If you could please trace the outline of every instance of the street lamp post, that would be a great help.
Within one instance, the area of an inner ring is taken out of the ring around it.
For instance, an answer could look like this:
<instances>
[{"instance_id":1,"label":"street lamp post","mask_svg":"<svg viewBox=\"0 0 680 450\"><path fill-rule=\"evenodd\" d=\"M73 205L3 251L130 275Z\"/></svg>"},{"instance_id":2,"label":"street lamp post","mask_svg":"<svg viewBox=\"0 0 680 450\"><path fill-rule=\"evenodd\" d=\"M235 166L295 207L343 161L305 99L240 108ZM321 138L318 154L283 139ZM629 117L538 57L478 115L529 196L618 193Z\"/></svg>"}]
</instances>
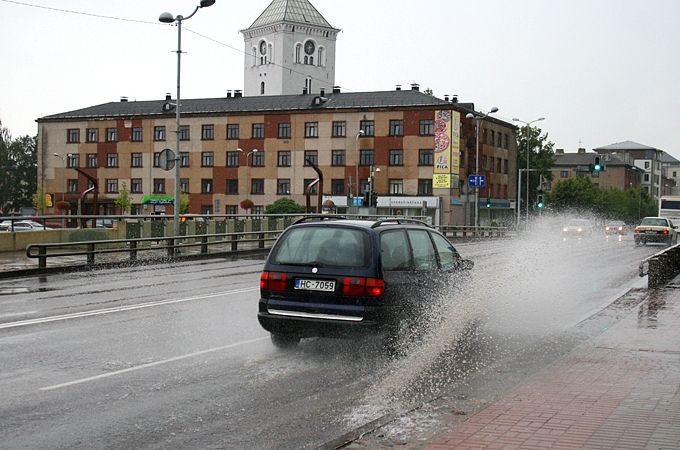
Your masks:
<instances>
[{"instance_id":1,"label":"street lamp post","mask_svg":"<svg viewBox=\"0 0 680 450\"><path fill-rule=\"evenodd\" d=\"M190 15L186 17L180 15L174 16L168 12L163 12L159 17L160 22L169 24L177 22L178 35L177 56L177 90L175 110L176 120L176 143L175 166L175 199L173 223L173 232L174 236L179 236L179 217L180 197L181 193L180 186L180 113L180 101L181 97L180 93L181 79L181 38L182 22L193 17L200 8L212 6L216 0L201 0L200 3Z\"/></svg>"},{"instance_id":2,"label":"street lamp post","mask_svg":"<svg viewBox=\"0 0 680 450\"><path fill-rule=\"evenodd\" d=\"M355 197L359 197L360 190L358 173L359 169L359 162L360 164L359 157L359 138L365 134L364 130L359 130L356 135L355 142Z\"/></svg>"},{"instance_id":3,"label":"street lamp post","mask_svg":"<svg viewBox=\"0 0 680 450\"><path fill-rule=\"evenodd\" d=\"M249 186L250 182L250 156L255 153L258 153L259 149L254 149L246 153L246 165L248 168L248 175L246 178L246 188L248 191L252 191L251 186ZM244 149L238 148L237 151L243 153L244 153Z\"/></svg>"},{"instance_id":4,"label":"street lamp post","mask_svg":"<svg viewBox=\"0 0 680 450\"><path fill-rule=\"evenodd\" d=\"M62 164L66 167L66 162L63 156L62 156L55 152L53 155L54 156L62 160ZM63 203L65 199L65 192L66 188L65 186L63 192L62 190L61 202ZM62 218L62 228L65 228L65 219L63 216L63 210L61 210ZM55 172L55 180L56 178L56 170ZM66 183L66 179L65 178L64 183Z\"/></svg>"},{"instance_id":5,"label":"street lamp post","mask_svg":"<svg viewBox=\"0 0 680 450\"><path fill-rule=\"evenodd\" d=\"M492 107L488 113L477 114L469 113L465 117L475 119L476 150L475 167L475 175L479 175L479 129L480 121L488 117L489 115L498 111L498 107ZM475 185L475 214L474 218L475 220L474 226L477 227L479 226L479 187Z\"/></svg>"},{"instance_id":6,"label":"street lamp post","mask_svg":"<svg viewBox=\"0 0 680 450\"><path fill-rule=\"evenodd\" d=\"M370 164L369 173L370 173L369 180L369 188L368 193L369 202L368 208L369 206L369 215L371 210L373 208L372 201L373 197L374 179L374 175L377 173L381 172L381 170L378 166L374 171L374 166ZM376 210L377 208L377 203L375 206Z\"/></svg>"},{"instance_id":7,"label":"street lamp post","mask_svg":"<svg viewBox=\"0 0 680 450\"><path fill-rule=\"evenodd\" d=\"M526 136L527 141L526 146L526 151L527 165L526 169L527 173L526 180L526 205L525 203L526 211L526 226L528 226L529 220L529 201L530 179L529 173L530 171L530 147L529 142L530 138L529 133L531 124L536 122L545 120L544 116L540 118L527 122L521 120L517 118L513 118L512 121L523 123L526 127L527 131ZM518 216L519 214L519 202L517 206L518 210ZM520 189L519 180L517 188ZM519 218L518 223L519 225Z\"/></svg>"}]
</instances>

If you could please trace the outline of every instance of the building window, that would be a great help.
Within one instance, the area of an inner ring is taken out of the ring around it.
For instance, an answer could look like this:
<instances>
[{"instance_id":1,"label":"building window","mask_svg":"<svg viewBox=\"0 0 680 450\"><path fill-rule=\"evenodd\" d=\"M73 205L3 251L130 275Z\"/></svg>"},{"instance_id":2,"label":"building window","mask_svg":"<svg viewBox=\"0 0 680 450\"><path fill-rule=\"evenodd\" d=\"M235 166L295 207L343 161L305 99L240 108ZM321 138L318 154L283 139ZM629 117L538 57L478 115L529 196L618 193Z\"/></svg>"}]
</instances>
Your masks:
<instances>
[{"instance_id":1,"label":"building window","mask_svg":"<svg viewBox=\"0 0 680 450\"><path fill-rule=\"evenodd\" d=\"M132 153L131 156L131 167L135 168L139 168L143 167L143 158L142 153Z\"/></svg>"},{"instance_id":2,"label":"building window","mask_svg":"<svg viewBox=\"0 0 680 450\"><path fill-rule=\"evenodd\" d=\"M310 186L317 179L304 179L304 192L306 195L308 186ZM315 196L318 192L318 183L312 187L310 194Z\"/></svg>"},{"instance_id":3,"label":"building window","mask_svg":"<svg viewBox=\"0 0 680 450\"><path fill-rule=\"evenodd\" d=\"M132 127L131 141L136 142L142 142L143 138L143 131L142 127Z\"/></svg>"},{"instance_id":4,"label":"building window","mask_svg":"<svg viewBox=\"0 0 680 450\"><path fill-rule=\"evenodd\" d=\"M432 179L419 179L418 182L418 195L432 195L433 192Z\"/></svg>"},{"instance_id":5,"label":"building window","mask_svg":"<svg viewBox=\"0 0 680 450\"><path fill-rule=\"evenodd\" d=\"M186 141L190 140L190 127L187 125L181 125L179 131L179 140L182 141Z\"/></svg>"},{"instance_id":6,"label":"building window","mask_svg":"<svg viewBox=\"0 0 680 450\"><path fill-rule=\"evenodd\" d=\"M466 163L465 158L465 152L461 150L460 153L459 162L459 166L461 167L465 167Z\"/></svg>"},{"instance_id":7,"label":"building window","mask_svg":"<svg viewBox=\"0 0 680 450\"><path fill-rule=\"evenodd\" d=\"M359 188L360 192L368 192L369 190L369 180L367 179L361 179L359 184L360 184Z\"/></svg>"},{"instance_id":8,"label":"building window","mask_svg":"<svg viewBox=\"0 0 680 450\"><path fill-rule=\"evenodd\" d=\"M257 124L252 124L252 138L255 139L264 139L265 135L265 128L263 123L255 123Z\"/></svg>"},{"instance_id":9,"label":"building window","mask_svg":"<svg viewBox=\"0 0 680 450\"><path fill-rule=\"evenodd\" d=\"M98 142L98 135L99 129L97 128L88 128L87 130L86 141L89 143L94 143Z\"/></svg>"},{"instance_id":10,"label":"building window","mask_svg":"<svg viewBox=\"0 0 680 450\"><path fill-rule=\"evenodd\" d=\"M373 165L374 161L374 151L371 149L368 149L364 150L360 150L360 158L359 165L364 166L368 166Z\"/></svg>"},{"instance_id":11,"label":"building window","mask_svg":"<svg viewBox=\"0 0 680 450\"><path fill-rule=\"evenodd\" d=\"M185 167L190 167L190 161L189 152L180 152L180 167L186 168Z\"/></svg>"},{"instance_id":12,"label":"building window","mask_svg":"<svg viewBox=\"0 0 680 450\"><path fill-rule=\"evenodd\" d=\"M486 170L487 168L487 157L485 154L482 158L481 165L482 169Z\"/></svg>"},{"instance_id":13,"label":"building window","mask_svg":"<svg viewBox=\"0 0 680 450\"><path fill-rule=\"evenodd\" d=\"M213 192L213 180L211 179L202 179L201 182L201 193L204 194L208 194Z\"/></svg>"},{"instance_id":14,"label":"building window","mask_svg":"<svg viewBox=\"0 0 680 450\"><path fill-rule=\"evenodd\" d=\"M79 143L80 141L80 130L75 128L73 128L67 130L67 143Z\"/></svg>"},{"instance_id":15,"label":"building window","mask_svg":"<svg viewBox=\"0 0 680 450\"><path fill-rule=\"evenodd\" d=\"M166 127L164 126L155 126L154 129L154 141L165 141L166 139Z\"/></svg>"},{"instance_id":16,"label":"building window","mask_svg":"<svg viewBox=\"0 0 680 450\"><path fill-rule=\"evenodd\" d=\"M487 141L488 131L485 127L483 130L482 136L483 134L482 142L483 144L487 144Z\"/></svg>"},{"instance_id":17,"label":"building window","mask_svg":"<svg viewBox=\"0 0 680 450\"><path fill-rule=\"evenodd\" d=\"M333 121L332 124L332 137L346 137L346 122L344 121Z\"/></svg>"},{"instance_id":18,"label":"building window","mask_svg":"<svg viewBox=\"0 0 680 450\"><path fill-rule=\"evenodd\" d=\"M403 120L390 120L389 125L389 135L392 136L403 136Z\"/></svg>"},{"instance_id":19,"label":"building window","mask_svg":"<svg viewBox=\"0 0 680 450\"><path fill-rule=\"evenodd\" d=\"M239 152L237 151L228 151L227 154L226 166L229 167L239 167Z\"/></svg>"},{"instance_id":20,"label":"building window","mask_svg":"<svg viewBox=\"0 0 680 450\"><path fill-rule=\"evenodd\" d=\"M433 166L433 150L431 149L420 149L419 152L419 166Z\"/></svg>"},{"instance_id":21,"label":"building window","mask_svg":"<svg viewBox=\"0 0 680 450\"><path fill-rule=\"evenodd\" d=\"M213 210L213 209L212 205L201 205L201 214L206 215L211 215Z\"/></svg>"},{"instance_id":22,"label":"building window","mask_svg":"<svg viewBox=\"0 0 680 450\"><path fill-rule=\"evenodd\" d=\"M363 131L363 135L366 136L374 136L375 131L374 128L374 121L372 120L363 120L361 121L360 122L360 131Z\"/></svg>"},{"instance_id":23,"label":"building window","mask_svg":"<svg viewBox=\"0 0 680 450\"><path fill-rule=\"evenodd\" d=\"M257 152L253 152L251 157L252 159L252 167L264 167L265 165L265 155L264 151L259 151Z\"/></svg>"},{"instance_id":24,"label":"building window","mask_svg":"<svg viewBox=\"0 0 680 450\"><path fill-rule=\"evenodd\" d=\"M214 153L212 152L202 152L201 155L201 166L204 167L213 167L214 165Z\"/></svg>"},{"instance_id":25,"label":"building window","mask_svg":"<svg viewBox=\"0 0 680 450\"><path fill-rule=\"evenodd\" d=\"M404 159L403 150L404 149L392 149L394 150L389 150L389 165L392 166L403 166Z\"/></svg>"},{"instance_id":26,"label":"building window","mask_svg":"<svg viewBox=\"0 0 680 450\"><path fill-rule=\"evenodd\" d=\"M225 205L225 213L229 215L234 215L238 214L238 205Z\"/></svg>"},{"instance_id":27,"label":"building window","mask_svg":"<svg viewBox=\"0 0 680 450\"><path fill-rule=\"evenodd\" d=\"M227 179L226 182L226 194L231 195L237 195L238 193L238 179Z\"/></svg>"},{"instance_id":28,"label":"building window","mask_svg":"<svg viewBox=\"0 0 680 450\"><path fill-rule=\"evenodd\" d=\"M331 194L334 195L344 195L345 193L345 180L343 179L332 179L331 182Z\"/></svg>"},{"instance_id":29,"label":"building window","mask_svg":"<svg viewBox=\"0 0 680 450\"><path fill-rule=\"evenodd\" d=\"M227 127L227 139L239 139L239 124L228 124Z\"/></svg>"},{"instance_id":30,"label":"building window","mask_svg":"<svg viewBox=\"0 0 680 450\"><path fill-rule=\"evenodd\" d=\"M91 153L87 154L87 160L86 164L88 168L97 168L98 166L98 161L97 154L95 153Z\"/></svg>"},{"instance_id":31,"label":"building window","mask_svg":"<svg viewBox=\"0 0 680 450\"><path fill-rule=\"evenodd\" d=\"M345 166L346 162L345 161L345 150L332 150L332 154L331 165L334 166Z\"/></svg>"},{"instance_id":32,"label":"building window","mask_svg":"<svg viewBox=\"0 0 680 450\"><path fill-rule=\"evenodd\" d=\"M75 193L79 192L78 185L78 179L68 179L67 182L67 191L70 193Z\"/></svg>"},{"instance_id":33,"label":"building window","mask_svg":"<svg viewBox=\"0 0 680 450\"><path fill-rule=\"evenodd\" d=\"M277 182L277 195L290 195L290 179L278 179Z\"/></svg>"},{"instance_id":34,"label":"building window","mask_svg":"<svg viewBox=\"0 0 680 450\"><path fill-rule=\"evenodd\" d=\"M503 147L504 149L508 149L509 147L509 141L508 134L504 134L503 136L504 138Z\"/></svg>"},{"instance_id":35,"label":"building window","mask_svg":"<svg viewBox=\"0 0 680 450\"><path fill-rule=\"evenodd\" d=\"M644 164L644 168L646 169L650 169L650 161L645 161Z\"/></svg>"},{"instance_id":36,"label":"building window","mask_svg":"<svg viewBox=\"0 0 680 450\"><path fill-rule=\"evenodd\" d=\"M131 181L131 193L135 194L139 194L143 193L143 180L140 178L132 178Z\"/></svg>"},{"instance_id":37,"label":"building window","mask_svg":"<svg viewBox=\"0 0 680 450\"><path fill-rule=\"evenodd\" d=\"M154 152L153 157L153 167L157 168L160 167L160 152Z\"/></svg>"},{"instance_id":38,"label":"building window","mask_svg":"<svg viewBox=\"0 0 680 450\"><path fill-rule=\"evenodd\" d=\"M502 163L501 158L497 158L496 161L496 171L497 173L501 173L502 169Z\"/></svg>"},{"instance_id":39,"label":"building window","mask_svg":"<svg viewBox=\"0 0 680 450\"><path fill-rule=\"evenodd\" d=\"M190 187L190 183L188 178L181 178L180 181L180 192L183 193L188 194L189 192Z\"/></svg>"},{"instance_id":40,"label":"building window","mask_svg":"<svg viewBox=\"0 0 680 450\"><path fill-rule=\"evenodd\" d=\"M569 176L569 171L567 170L561 170L560 173L560 178L568 178Z\"/></svg>"},{"instance_id":41,"label":"building window","mask_svg":"<svg viewBox=\"0 0 680 450\"><path fill-rule=\"evenodd\" d=\"M252 180L251 178L251 194L262 195L265 193L264 190L264 179L253 178Z\"/></svg>"},{"instance_id":42,"label":"building window","mask_svg":"<svg viewBox=\"0 0 680 450\"><path fill-rule=\"evenodd\" d=\"M204 140L214 140L214 125L212 124L204 124L202 125L201 134L201 139Z\"/></svg>"},{"instance_id":43,"label":"building window","mask_svg":"<svg viewBox=\"0 0 680 450\"><path fill-rule=\"evenodd\" d=\"M398 195L399 194L403 194L403 180L401 179L390 179L389 182L389 193L392 194Z\"/></svg>"},{"instance_id":44,"label":"building window","mask_svg":"<svg viewBox=\"0 0 680 450\"><path fill-rule=\"evenodd\" d=\"M424 136L429 136L434 135L434 125L433 120L429 119L422 119L424 120L420 120L419 127L419 135Z\"/></svg>"},{"instance_id":45,"label":"building window","mask_svg":"<svg viewBox=\"0 0 680 450\"><path fill-rule=\"evenodd\" d=\"M495 132L494 130L490 130L490 144L493 146L495 146Z\"/></svg>"},{"instance_id":46,"label":"building window","mask_svg":"<svg viewBox=\"0 0 680 450\"><path fill-rule=\"evenodd\" d=\"M309 166L318 165L318 151L316 150L305 150L304 153L304 166Z\"/></svg>"},{"instance_id":47,"label":"building window","mask_svg":"<svg viewBox=\"0 0 680 450\"><path fill-rule=\"evenodd\" d=\"M161 179L157 178L153 180L153 193L156 194L164 194L165 192L165 179Z\"/></svg>"},{"instance_id":48,"label":"building window","mask_svg":"<svg viewBox=\"0 0 680 450\"><path fill-rule=\"evenodd\" d=\"M278 138L283 139L289 139L291 136L291 124L289 123L279 123L278 126Z\"/></svg>"},{"instance_id":49,"label":"building window","mask_svg":"<svg viewBox=\"0 0 680 450\"><path fill-rule=\"evenodd\" d=\"M306 122L305 125L305 138L318 138L318 122Z\"/></svg>"},{"instance_id":50,"label":"building window","mask_svg":"<svg viewBox=\"0 0 680 450\"><path fill-rule=\"evenodd\" d=\"M67 157L67 167L70 168L76 168L80 167L79 160L79 154L68 154Z\"/></svg>"},{"instance_id":51,"label":"building window","mask_svg":"<svg viewBox=\"0 0 680 450\"><path fill-rule=\"evenodd\" d=\"M291 165L291 152L289 151L280 151L278 152L277 161L277 165L280 167L290 167Z\"/></svg>"},{"instance_id":52,"label":"building window","mask_svg":"<svg viewBox=\"0 0 680 450\"><path fill-rule=\"evenodd\" d=\"M489 165L489 171L493 173L495 170L495 161L493 157L490 157L489 160L490 167Z\"/></svg>"},{"instance_id":53,"label":"building window","mask_svg":"<svg viewBox=\"0 0 680 450\"><path fill-rule=\"evenodd\" d=\"M117 134L117 128L110 127L112 128L106 128L106 142L117 142L118 139Z\"/></svg>"},{"instance_id":54,"label":"building window","mask_svg":"<svg viewBox=\"0 0 680 450\"><path fill-rule=\"evenodd\" d=\"M648 174L644 174L644 182L649 182L650 180L650 175Z\"/></svg>"},{"instance_id":55,"label":"building window","mask_svg":"<svg viewBox=\"0 0 680 450\"><path fill-rule=\"evenodd\" d=\"M509 163L507 159L504 159L504 163L503 172L504 174L508 174L509 172Z\"/></svg>"},{"instance_id":56,"label":"building window","mask_svg":"<svg viewBox=\"0 0 680 450\"><path fill-rule=\"evenodd\" d=\"M106 193L117 193L118 191L118 179L106 179L105 181L105 185Z\"/></svg>"},{"instance_id":57,"label":"building window","mask_svg":"<svg viewBox=\"0 0 680 450\"><path fill-rule=\"evenodd\" d=\"M118 154L116 153L108 153L107 156L107 167L112 168L118 167Z\"/></svg>"}]
</instances>

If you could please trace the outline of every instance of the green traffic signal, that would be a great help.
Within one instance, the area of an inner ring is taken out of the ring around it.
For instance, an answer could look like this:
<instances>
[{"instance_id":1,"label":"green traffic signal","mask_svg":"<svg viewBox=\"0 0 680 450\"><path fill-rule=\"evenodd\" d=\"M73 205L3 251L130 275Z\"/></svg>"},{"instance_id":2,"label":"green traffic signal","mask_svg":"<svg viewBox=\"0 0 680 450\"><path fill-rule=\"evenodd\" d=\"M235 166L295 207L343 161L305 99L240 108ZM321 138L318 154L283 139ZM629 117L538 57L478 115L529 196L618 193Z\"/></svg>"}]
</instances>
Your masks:
<instances>
[{"instance_id":1,"label":"green traffic signal","mask_svg":"<svg viewBox=\"0 0 680 450\"><path fill-rule=\"evenodd\" d=\"M537 202L537 206L540 210L541 209L545 207L544 199L543 195L538 195Z\"/></svg>"},{"instance_id":2,"label":"green traffic signal","mask_svg":"<svg viewBox=\"0 0 680 450\"><path fill-rule=\"evenodd\" d=\"M487 199L486 202L486 208L491 208L491 203L489 199Z\"/></svg>"}]
</instances>

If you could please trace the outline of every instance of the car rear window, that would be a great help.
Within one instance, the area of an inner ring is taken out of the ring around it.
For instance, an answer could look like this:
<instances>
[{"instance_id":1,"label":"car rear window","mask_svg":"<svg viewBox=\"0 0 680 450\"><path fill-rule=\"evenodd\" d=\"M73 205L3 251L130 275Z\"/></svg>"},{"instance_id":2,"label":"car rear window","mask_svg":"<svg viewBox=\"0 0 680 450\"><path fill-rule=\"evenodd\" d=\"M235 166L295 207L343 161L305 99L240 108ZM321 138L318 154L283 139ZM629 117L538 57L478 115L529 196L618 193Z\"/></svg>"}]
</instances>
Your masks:
<instances>
[{"instance_id":1,"label":"car rear window","mask_svg":"<svg viewBox=\"0 0 680 450\"><path fill-rule=\"evenodd\" d=\"M664 227L668 226L666 219L660 218L646 218L641 221L641 225L652 226L659 226Z\"/></svg>"},{"instance_id":2,"label":"car rear window","mask_svg":"<svg viewBox=\"0 0 680 450\"><path fill-rule=\"evenodd\" d=\"M327 226L306 226L293 229L283 235L275 247L270 258L270 263L286 265L317 265L321 267L359 267L364 268L370 266L370 248L369 237L367 233L358 229Z\"/></svg>"}]
</instances>

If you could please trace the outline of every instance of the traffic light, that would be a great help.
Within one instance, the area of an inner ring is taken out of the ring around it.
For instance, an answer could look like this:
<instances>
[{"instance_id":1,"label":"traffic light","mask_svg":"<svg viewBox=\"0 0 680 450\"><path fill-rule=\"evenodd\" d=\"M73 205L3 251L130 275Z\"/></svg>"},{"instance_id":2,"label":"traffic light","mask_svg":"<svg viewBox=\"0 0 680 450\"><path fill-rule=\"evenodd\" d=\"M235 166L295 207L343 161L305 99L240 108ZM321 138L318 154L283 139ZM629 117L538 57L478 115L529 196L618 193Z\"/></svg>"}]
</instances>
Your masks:
<instances>
[{"instance_id":1,"label":"traffic light","mask_svg":"<svg viewBox=\"0 0 680 450\"><path fill-rule=\"evenodd\" d=\"M370 193L369 191L365 191L364 194L364 198L363 202L364 206L370 206L370 202L371 198Z\"/></svg>"},{"instance_id":2,"label":"traffic light","mask_svg":"<svg viewBox=\"0 0 680 450\"><path fill-rule=\"evenodd\" d=\"M45 206L49 208L53 207L53 198L52 194L46 193L44 197L45 199Z\"/></svg>"},{"instance_id":3,"label":"traffic light","mask_svg":"<svg viewBox=\"0 0 680 450\"><path fill-rule=\"evenodd\" d=\"M537 197L537 206L540 210L541 209L545 207L544 199L544 195L543 194L539 194Z\"/></svg>"},{"instance_id":4,"label":"traffic light","mask_svg":"<svg viewBox=\"0 0 680 450\"><path fill-rule=\"evenodd\" d=\"M595 158L594 164L591 167L591 171L597 173L601 172L605 170L605 166L601 161L601 156L597 155Z\"/></svg>"},{"instance_id":5,"label":"traffic light","mask_svg":"<svg viewBox=\"0 0 680 450\"><path fill-rule=\"evenodd\" d=\"M487 198L486 201L486 208L491 208L491 202L489 198Z\"/></svg>"},{"instance_id":6,"label":"traffic light","mask_svg":"<svg viewBox=\"0 0 680 450\"><path fill-rule=\"evenodd\" d=\"M377 207L378 198L377 193L378 192L372 191L371 194L371 201L370 206L375 207Z\"/></svg>"}]
</instances>

